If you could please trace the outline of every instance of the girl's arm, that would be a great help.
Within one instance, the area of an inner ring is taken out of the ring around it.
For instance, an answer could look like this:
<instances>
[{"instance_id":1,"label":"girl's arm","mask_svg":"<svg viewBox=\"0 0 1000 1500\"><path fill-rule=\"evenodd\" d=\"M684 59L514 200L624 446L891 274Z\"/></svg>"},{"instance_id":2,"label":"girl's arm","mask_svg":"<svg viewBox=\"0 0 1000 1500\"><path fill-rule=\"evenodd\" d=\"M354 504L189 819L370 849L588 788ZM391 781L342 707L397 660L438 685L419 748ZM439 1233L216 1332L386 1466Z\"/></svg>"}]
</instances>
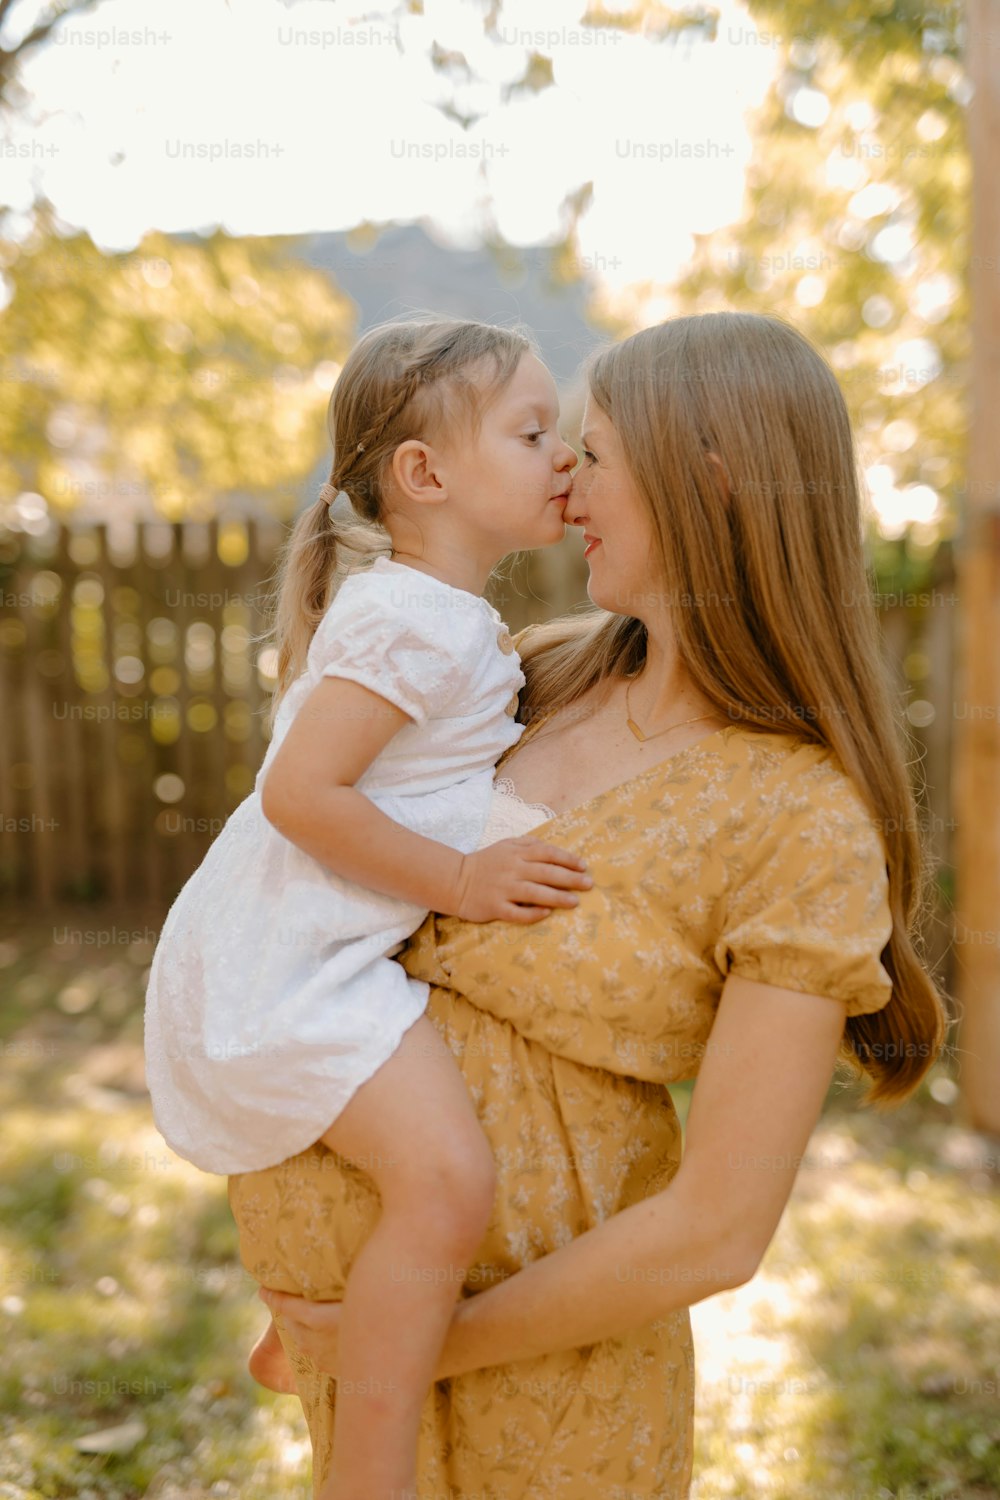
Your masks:
<instances>
[{"instance_id":1,"label":"girl's arm","mask_svg":"<svg viewBox=\"0 0 1000 1500\"><path fill-rule=\"evenodd\" d=\"M511 1363L612 1338L751 1279L777 1227L830 1082L846 1017L844 1002L756 983L731 975L725 984L688 1117L684 1158L676 1177L665 1190L624 1210L487 1291L457 1303L436 1376L440 1380L482 1367ZM281 1317L293 1339L320 1367L335 1374L339 1304L310 1303L285 1294L267 1292L263 1298Z\"/></svg>"},{"instance_id":2,"label":"girl's arm","mask_svg":"<svg viewBox=\"0 0 1000 1500\"><path fill-rule=\"evenodd\" d=\"M263 782L261 810L277 831L335 873L371 889L434 911L482 922L500 917L513 921L537 920L553 907L575 905L572 889L584 889L591 881L582 875L585 863L576 856L531 839L505 840L471 856L409 830L382 812L354 785L396 733L413 720L398 707L365 687L345 679L325 676L304 702L287 731Z\"/></svg>"}]
</instances>

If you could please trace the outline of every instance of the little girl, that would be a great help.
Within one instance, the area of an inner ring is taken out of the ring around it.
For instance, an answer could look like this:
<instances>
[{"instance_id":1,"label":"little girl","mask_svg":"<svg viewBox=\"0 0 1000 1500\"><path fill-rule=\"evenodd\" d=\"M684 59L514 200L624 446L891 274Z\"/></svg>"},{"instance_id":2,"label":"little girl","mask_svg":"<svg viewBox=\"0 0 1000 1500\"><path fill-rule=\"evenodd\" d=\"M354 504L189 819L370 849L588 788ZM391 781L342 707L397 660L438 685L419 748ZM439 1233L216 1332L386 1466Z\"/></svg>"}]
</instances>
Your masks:
<instances>
[{"instance_id":1,"label":"little girl","mask_svg":"<svg viewBox=\"0 0 1000 1500\"><path fill-rule=\"evenodd\" d=\"M319 1140L364 1167L379 1187L383 1216L355 1259L344 1299L333 1462L322 1500L397 1500L414 1490L419 1417L468 1262L487 1230L495 1191L494 1163L460 1073L425 1011L429 989L391 959L430 910L478 921L534 922L575 903L591 882L580 858L529 837L496 839L504 824L493 797L493 764L523 731L513 719L524 677L508 631L481 591L501 556L559 541L574 454L557 433L558 401L553 380L520 333L475 323L437 320L384 324L363 336L346 361L332 397L333 467L319 501L298 521L283 556L276 617L278 672L274 732L254 787L172 905L154 957L145 1005L147 1074L156 1122L171 1148L206 1171L231 1175L270 1167ZM346 526L334 505L343 492L367 524ZM365 552L377 554L366 568L344 566Z\"/></svg>"}]
</instances>

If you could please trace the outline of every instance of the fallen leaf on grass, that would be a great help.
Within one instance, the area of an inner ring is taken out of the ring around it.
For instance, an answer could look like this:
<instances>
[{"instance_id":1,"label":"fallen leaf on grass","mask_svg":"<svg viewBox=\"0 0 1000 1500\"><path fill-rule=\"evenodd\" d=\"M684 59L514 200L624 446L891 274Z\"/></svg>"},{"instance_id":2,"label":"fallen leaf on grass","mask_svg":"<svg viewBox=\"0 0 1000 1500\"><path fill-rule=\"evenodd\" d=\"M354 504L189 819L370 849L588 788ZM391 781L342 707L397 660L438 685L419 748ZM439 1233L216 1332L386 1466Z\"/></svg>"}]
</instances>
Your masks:
<instances>
[{"instance_id":1,"label":"fallen leaf on grass","mask_svg":"<svg viewBox=\"0 0 1000 1500\"><path fill-rule=\"evenodd\" d=\"M146 1423L140 1418L134 1418L122 1424L87 1434L75 1440L74 1446L79 1452L101 1454L120 1454L128 1452L138 1444L147 1434Z\"/></svg>"}]
</instances>

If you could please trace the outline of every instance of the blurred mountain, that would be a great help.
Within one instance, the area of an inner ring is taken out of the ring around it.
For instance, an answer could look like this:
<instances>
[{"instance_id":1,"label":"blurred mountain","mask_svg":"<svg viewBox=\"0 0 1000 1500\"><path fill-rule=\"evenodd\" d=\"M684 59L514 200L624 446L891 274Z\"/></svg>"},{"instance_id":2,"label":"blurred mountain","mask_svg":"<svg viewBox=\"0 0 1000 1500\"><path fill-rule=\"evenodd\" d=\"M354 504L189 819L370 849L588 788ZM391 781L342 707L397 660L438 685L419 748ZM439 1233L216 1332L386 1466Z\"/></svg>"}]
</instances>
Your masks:
<instances>
[{"instance_id":1,"label":"blurred mountain","mask_svg":"<svg viewBox=\"0 0 1000 1500\"><path fill-rule=\"evenodd\" d=\"M592 349L601 336L588 322L585 311L590 288L586 279L562 283L553 272L551 251L541 248L459 249L437 242L419 223L300 237L293 252L312 266L326 271L359 308L359 332L378 322L417 311L431 311L495 323L525 322L533 332L545 361L560 386L570 383L582 357Z\"/></svg>"}]
</instances>

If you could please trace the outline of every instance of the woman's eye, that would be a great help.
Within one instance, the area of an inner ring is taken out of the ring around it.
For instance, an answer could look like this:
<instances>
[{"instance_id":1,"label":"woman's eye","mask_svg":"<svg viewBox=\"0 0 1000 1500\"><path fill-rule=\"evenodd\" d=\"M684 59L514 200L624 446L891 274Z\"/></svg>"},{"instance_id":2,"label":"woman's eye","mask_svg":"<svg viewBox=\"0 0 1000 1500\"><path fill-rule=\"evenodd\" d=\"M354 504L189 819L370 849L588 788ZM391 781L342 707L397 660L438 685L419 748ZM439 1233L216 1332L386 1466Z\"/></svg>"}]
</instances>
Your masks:
<instances>
[{"instance_id":1,"label":"woman's eye","mask_svg":"<svg viewBox=\"0 0 1000 1500\"><path fill-rule=\"evenodd\" d=\"M585 461L592 462L596 462L595 456L588 450L583 448L583 456Z\"/></svg>"}]
</instances>

